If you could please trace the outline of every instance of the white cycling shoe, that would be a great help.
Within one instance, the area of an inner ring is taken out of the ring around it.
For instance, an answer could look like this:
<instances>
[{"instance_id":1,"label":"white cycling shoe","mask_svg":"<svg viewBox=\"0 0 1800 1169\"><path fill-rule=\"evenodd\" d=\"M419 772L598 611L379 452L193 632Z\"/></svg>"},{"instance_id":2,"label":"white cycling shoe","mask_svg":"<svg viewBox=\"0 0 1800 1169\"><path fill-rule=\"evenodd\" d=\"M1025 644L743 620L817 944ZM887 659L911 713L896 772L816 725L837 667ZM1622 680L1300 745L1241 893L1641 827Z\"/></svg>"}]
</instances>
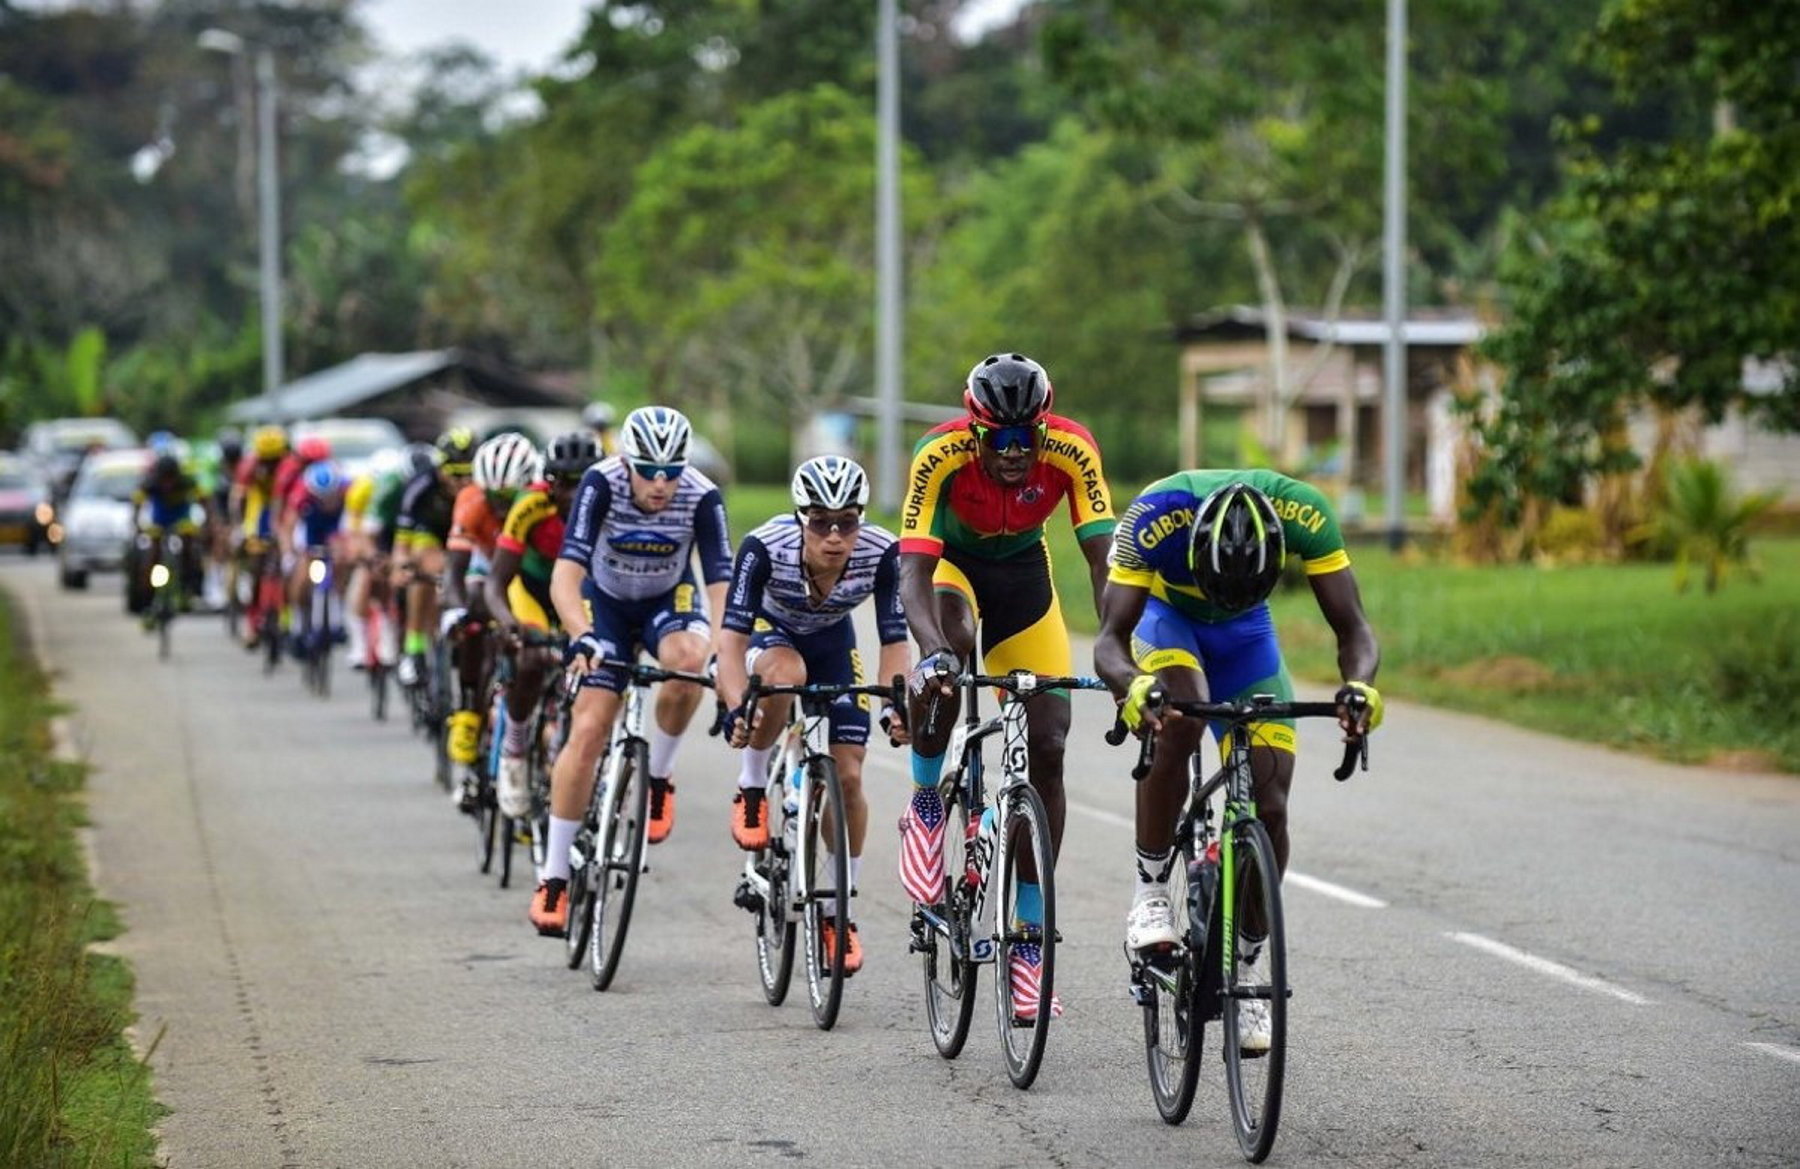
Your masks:
<instances>
[{"instance_id":1,"label":"white cycling shoe","mask_svg":"<svg viewBox=\"0 0 1800 1169\"><path fill-rule=\"evenodd\" d=\"M1167 891L1148 891L1135 901L1127 917L1126 947L1134 951L1174 945L1179 941L1172 905Z\"/></svg>"},{"instance_id":2,"label":"white cycling shoe","mask_svg":"<svg viewBox=\"0 0 1800 1169\"><path fill-rule=\"evenodd\" d=\"M1262 1055L1270 1050L1272 1043L1272 1025L1268 1002L1260 999L1239 999L1238 1004L1238 1027L1240 1052L1245 1055ZM1238 983L1243 984L1262 984L1265 980L1252 964L1240 963L1238 969Z\"/></svg>"},{"instance_id":3,"label":"white cycling shoe","mask_svg":"<svg viewBox=\"0 0 1800 1169\"><path fill-rule=\"evenodd\" d=\"M513 819L523 819L531 813L531 803L528 782L527 762L525 758L503 756L500 761L497 789L497 801L502 814Z\"/></svg>"}]
</instances>

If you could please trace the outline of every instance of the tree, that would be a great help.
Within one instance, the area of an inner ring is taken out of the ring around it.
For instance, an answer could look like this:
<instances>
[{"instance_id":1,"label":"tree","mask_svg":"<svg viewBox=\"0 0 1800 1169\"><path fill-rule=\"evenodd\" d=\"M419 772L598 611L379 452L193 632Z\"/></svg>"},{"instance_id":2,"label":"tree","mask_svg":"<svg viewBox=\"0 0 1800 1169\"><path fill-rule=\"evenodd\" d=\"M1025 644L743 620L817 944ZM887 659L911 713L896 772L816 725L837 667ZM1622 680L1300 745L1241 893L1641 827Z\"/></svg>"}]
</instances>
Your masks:
<instances>
[{"instance_id":1,"label":"tree","mask_svg":"<svg viewBox=\"0 0 1800 1169\"><path fill-rule=\"evenodd\" d=\"M696 393L731 394L734 407L765 408L797 422L866 382L872 348L874 121L870 105L833 86L821 85L752 105L732 127L695 126L660 149L638 170L630 203L604 233L594 295L623 322L622 339L641 366L653 372L652 391L661 401L692 402ZM932 215L930 184L916 158L907 161L903 206L914 231Z\"/></svg>"},{"instance_id":2,"label":"tree","mask_svg":"<svg viewBox=\"0 0 1800 1169\"><path fill-rule=\"evenodd\" d=\"M1631 468L1637 459L1621 438L1624 419L1635 407L1694 412L1711 422L1739 404L1770 426L1800 428L1800 375L1793 350L1800 326L1800 127L1800 92L1792 83L1792 62L1800 57L1800 8L1741 0L1614 0L1595 29L1585 52L1629 100L1668 102L1689 111L1667 134L1606 149L1600 120L1570 128L1566 186L1509 264L1512 317L1488 349L1508 372L1498 403L1474 405L1485 461L1470 484L1473 508L1515 523L1536 499L1578 499L1592 476ZM1773 393L1745 396L1745 362L1754 358L1778 374Z\"/></svg>"}]
</instances>

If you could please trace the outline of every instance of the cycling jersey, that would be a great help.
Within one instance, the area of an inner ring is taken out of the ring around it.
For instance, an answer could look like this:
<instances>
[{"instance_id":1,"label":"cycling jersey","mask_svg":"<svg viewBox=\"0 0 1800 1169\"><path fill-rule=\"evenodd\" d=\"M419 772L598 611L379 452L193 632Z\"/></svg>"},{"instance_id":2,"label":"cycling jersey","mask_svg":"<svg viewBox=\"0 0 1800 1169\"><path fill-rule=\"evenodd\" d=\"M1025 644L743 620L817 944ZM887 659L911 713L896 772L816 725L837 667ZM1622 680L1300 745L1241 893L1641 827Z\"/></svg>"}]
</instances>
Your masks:
<instances>
[{"instance_id":1,"label":"cycling jersey","mask_svg":"<svg viewBox=\"0 0 1800 1169\"><path fill-rule=\"evenodd\" d=\"M878 633L882 645L906 640L907 628L899 594L899 551L895 535L878 526L866 523L859 528L840 576L827 597L814 604L803 559L804 531L794 514L775 517L746 536L739 548L721 627L743 633L752 633L759 616L785 632L803 637L847 621L852 610L870 596L875 596Z\"/></svg>"},{"instance_id":2,"label":"cycling jersey","mask_svg":"<svg viewBox=\"0 0 1800 1169\"><path fill-rule=\"evenodd\" d=\"M276 463L259 459L254 453L246 453L240 461L234 477L242 492L242 529L248 535L267 539L272 533L273 509L268 506L273 497Z\"/></svg>"},{"instance_id":3,"label":"cycling jersey","mask_svg":"<svg viewBox=\"0 0 1800 1169\"><path fill-rule=\"evenodd\" d=\"M295 520L293 541L296 551L327 545L339 531L345 515L345 510L341 496L329 502L323 501L301 490L290 502L291 513Z\"/></svg>"},{"instance_id":4,"label":"cycling jersey","mask_svg":"<svg viewBox=\"0 0 1800 1169\"><path fill-rule=\"evenodd\" d=\"M409 480L401 474L395 473L384 476L378 481L372 511L376 525L376 546L384 553L391 552L394 544L401 507Z\"/></svg>"},{"instance_id":5,"label":"cycling jersey","mask_svg":"<svg viewBox=\"0 0 1800 1169\"><path fill-rule=\"evenodd\" d=\"M485 490L471 482L460 490L454 501L451 527L446 546L450 550L478 553L485 559L491 560L501 533L504 517L496 512Z\"/></svg>"},{"instance_id":6,"label":"cycling jersey","mask_svg":"<svg viewBox=\"0 0 1800 1169\"><path fill-rule=\"evenodd\" d=\"M683 469L670 502L659 512L646 512L638 507L631 492L630 473L623 458L613 455L586 471L577 489L559 557L581 564L600 593L623 601L645 600L667 594L688 574L692 555L698 551L703 579L709 584L723 582L730 577L731 556L725 510L719 488L691 464Z\"/></svg>"},{"instance_id":7,"label":"cycling jersey","mask_svg":"<svg viewBox=\"0 0 1800 1169\"><path fill-rule=\"evenodd\" d=\"M1269 470L1196 470L1177 473L1149 485L1125 513L1114 539L1109 580L1146 589L1181 613L1200 622L1220 622L1234 617L1207 602L1188 564L1189 527L1200 503L1216 489L1234 482L1247 483L1267 495L1282 518L1287 551L1300 557L1309 576L1347 569L1350 563L1334 512L1322 493L1308 484Z\"/></svg>"},{"instance_id":8,"label":"cycling jersey","mask_svg":"<svg viewBox=\"0 0 1800 1169\"><path fill-rule=\"evenodd\" d=\"M508 602L514 616L526 624L548 629L555 618L549 594L549 581L564 538L565 521L557 509L548 482L533 483L514 501L503 524L496 546L520 557L518 573L508 585Z\"/></svg>"},{"instance_id":9,"label":"cycling jersey","mask_svg":"<svg viewBox=\"0 0 1800 1169\"><path fill-rule=\"evenodd\" d=\"M166 486L159 484L150 475L141 481L133 496L134 505L144 512L147 527L157 530L178 528L189 529L193 527L193 509L201 502L201 495L193 480L182 474L171 484Z\"/></svg>"},{"instance_id":10,"label":"cycling jersey","mask_svg":"<svg viewBox=\"0 0 1800 1169\"><path fill-rule=\"evenodd\" d=\"M903 510L900 551L940 555L947 546L987 558L1009 557L1042 540L1042 526L1065 497L1077 540L1110 533L1116 523L1097 445L1090 432L1071 420L1054 414L1045 416L1046 429L1037 457L1024 484L1005 487L982 470L969 415L946 422L928 432L915 448Z\"/></svg>"},{"instance_id":11,"label":"cycling jersey","mask_svg":"<svg viewBox=\"0 0 1800 1169\"><path fill-rule=\"evenodd\" d=\"M432 468L416 476L404 487L395 524L395 545L403 547L427 549L442 547L448 539L452 524L453 499L445 493L438 471Z\"/></svg>"}]
</instances>

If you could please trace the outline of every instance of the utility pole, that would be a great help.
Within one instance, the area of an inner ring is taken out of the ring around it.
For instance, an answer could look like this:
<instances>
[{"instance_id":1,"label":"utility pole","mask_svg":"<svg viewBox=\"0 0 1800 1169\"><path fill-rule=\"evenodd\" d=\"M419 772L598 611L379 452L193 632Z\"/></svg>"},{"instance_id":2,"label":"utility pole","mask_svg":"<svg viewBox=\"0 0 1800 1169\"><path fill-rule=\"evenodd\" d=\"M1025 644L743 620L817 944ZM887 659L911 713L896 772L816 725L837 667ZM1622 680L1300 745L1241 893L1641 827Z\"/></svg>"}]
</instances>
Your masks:
<instances>
[{"instance_id":1,"label":"utility pole","mask_svg":"<svg viewBox=\"0 0 1800 1169\"><path fill-rule=\"evenodd\" d=\"M877 319L876 374L877 417L876 504L882 511L897 511L901 496L901 370L903 349L902 262L900 247L899 138L899 62L897 0L878 0L877 49L878 62L877 221Z\"/></svg>"},{"instance_id":2,"label":"utility pole","mask_svg":"<svg viewBox=\"0 0 1800 1169\"><path fill-rule=\"evenodd\" d=\"M1385 161L1383 296L1385 322L1383 439L1388 546L1397 551L1405 542L1404 512L1407 421L1407 346L1403 331L1407 313L1404 256L1406 246L1405 171L1406 149L1406 0L1387 0L1388 25L1386 67L1386 138Z\"/></svg>"}]
</instances>

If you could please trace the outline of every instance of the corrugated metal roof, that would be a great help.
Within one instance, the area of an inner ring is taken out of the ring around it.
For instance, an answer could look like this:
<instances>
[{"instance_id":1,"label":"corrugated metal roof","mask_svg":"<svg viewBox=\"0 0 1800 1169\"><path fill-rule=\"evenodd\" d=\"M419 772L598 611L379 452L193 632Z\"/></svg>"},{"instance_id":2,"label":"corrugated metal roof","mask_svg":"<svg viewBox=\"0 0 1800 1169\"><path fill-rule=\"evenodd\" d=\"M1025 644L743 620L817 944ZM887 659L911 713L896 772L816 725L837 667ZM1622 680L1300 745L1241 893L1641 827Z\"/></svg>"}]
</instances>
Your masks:
<instances>
[{"instance_id":1,"label":"corrugated metal roof","mask_svg":"<svg viewBox=\"0 0 1800 1169\"><path fill-rule=\"evenodd\" d=\"M382 394L433 375L460 363L460 356L454 348L406 353L367 353L333 367L297 379L281 387L275 403L266 395L236 403L227 412L233 421L263 420L284 422L328 416Z\"/></svg>"},{"instance_id":2,"label":"corrugated metal roof","mask_svg":"<svg viewBox=\"0 0 1800 1169\"><path fill-rule=\"evenodd\" d=\"M1401 337L1408 346L1468 346L1480 341L1486 334L1487 325L1474 314L1459 310L1428 310L1426 314L1411 316L1401 324ZM1314 314L1295 311L1286 316L1286 329L1289 337L1353 346L1373 346L1385 343L1389 332L1384 320L1357 317L1329 320ZM1177 340L1196 340L1209 337L1254 339L1263 333L1266 316L1260 307L1237 305L1202 314L1174 330Z\"/></svg>"}]
</instances>

